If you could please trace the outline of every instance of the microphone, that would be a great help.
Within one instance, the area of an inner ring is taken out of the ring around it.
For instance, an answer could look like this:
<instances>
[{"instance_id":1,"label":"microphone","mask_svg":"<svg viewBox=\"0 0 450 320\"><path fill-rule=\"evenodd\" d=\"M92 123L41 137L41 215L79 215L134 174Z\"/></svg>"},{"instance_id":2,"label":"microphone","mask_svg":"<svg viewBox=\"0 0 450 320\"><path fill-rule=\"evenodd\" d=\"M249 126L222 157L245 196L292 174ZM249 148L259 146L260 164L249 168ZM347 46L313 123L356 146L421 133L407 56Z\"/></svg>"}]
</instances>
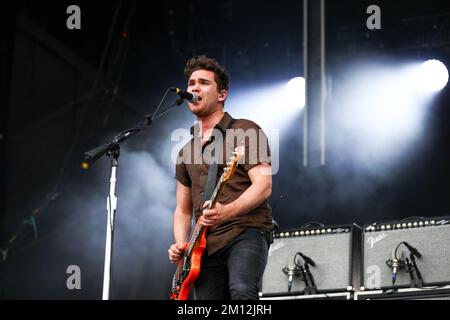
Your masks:
<instances>
[{"instance_id":1,"label":"microphone","mask_svg":"<svg viewBox=\"0 0 450 320\"><path fill-rule=\"evenodd\" d=\"M287 267L283 268L284 273L287 274L288 278L288 292L291 292L293 279L293 276L298 274L298 268L297 266L289 265L289 267Z\"/></svg>"},{"instance_id":2,"label":"microphone","mask_svg":"<svg viewBox=\"0 0 450 320\"><path fill-rule=\"evenodd\" d=\"M418 258L421 258L422 254L415 248L411 246L411 245L404 241L403 243L404 243L406 247L410 250L410 252Z\"/></svg>"},{"instance_id":3,"label":"microphone","mask_svg":"<svg viewBox=\"0 0 450 320\"><path fill-rule=\"evenodd\" d=\"M181 90L180 88L172 87L169 89L174 92L180 96L180 101L187 100L191 102L196 102L199 100L199 96L196 94Z\"/></svg>"},{"instance_id":4,"label":"microphone","mask_svg":"<svg viewBox=\"0 0 450 320\"><path fill-rule=\"evenodd\" d=\"M289 262L288 266L285 266L282 270L288 277L288 292L291 292L293 279L293 276L297 276L300 274L300 270L299 266L296 262L295 260L295 256L294 255L293 264Z\"/></svg>"},{"instance_id":5,"label":"microphone","mask_svg":"<svg viewBox=\"0 0 450 320\"><path fill-rule=\"evenodd\" d=\"M392 264L392 284L395 285L396 280L397 276L397 272L399 265L398 259L394 258Z\"/></svg>"},{"instance_id":6,"label":"microphone","mask_svg":"<svg viewBox=\"0 0 450 320\"><path fill-rule=\"evenodd\" d=\"M396 249L393 249L392 252L392 259L387 260L386 263L392 270L392 283L394 287L397 277L397 273L404 265L402 258L403 258L403 253L400 249L400 257L398 260L395 253Z\"/></svg>"}]
</instances>

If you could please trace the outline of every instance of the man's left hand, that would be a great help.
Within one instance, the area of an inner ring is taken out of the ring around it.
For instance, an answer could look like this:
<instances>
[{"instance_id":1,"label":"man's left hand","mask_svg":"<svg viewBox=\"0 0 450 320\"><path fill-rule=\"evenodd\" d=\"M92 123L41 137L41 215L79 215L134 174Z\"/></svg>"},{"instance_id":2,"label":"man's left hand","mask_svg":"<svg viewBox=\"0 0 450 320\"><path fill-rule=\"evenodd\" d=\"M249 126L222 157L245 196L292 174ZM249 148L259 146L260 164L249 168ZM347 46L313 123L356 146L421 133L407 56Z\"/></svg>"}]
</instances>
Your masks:
<instances>
[{"instance_id":1,"label":"man's left hand","mask_svg":"<svg viewBox=\"0 0 450 320\"><path fill-rule=\"evenodd\" d=\"M203 206L204 210L202 215L200 218L200 223L207 227L211 227L216 226L226 221L230 216L230 206L228 205L224 205L217 202L216 203L213 209L206 209L209 205L209 201L206 201Z\"/></svg>"}]
</instances>

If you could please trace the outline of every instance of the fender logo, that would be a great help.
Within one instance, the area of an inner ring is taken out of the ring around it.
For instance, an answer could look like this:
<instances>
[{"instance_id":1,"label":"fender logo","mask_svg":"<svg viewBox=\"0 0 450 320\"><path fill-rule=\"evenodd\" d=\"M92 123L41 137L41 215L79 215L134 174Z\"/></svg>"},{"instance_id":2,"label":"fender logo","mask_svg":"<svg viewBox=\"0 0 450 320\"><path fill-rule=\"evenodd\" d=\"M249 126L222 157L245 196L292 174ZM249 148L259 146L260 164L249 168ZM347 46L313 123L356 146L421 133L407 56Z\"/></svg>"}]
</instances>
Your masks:
<instances>
[{"instance_id":1,"label":"fender logo","mask_svg":"<svg viewBox=\"0 0 450 320\"><path fill-rule=\"evenodd\" d=\"M376 243L377 243L387 237L385 233L383 233L375 237L369 237L367 240L370 246L370 249L372 249Z\"/></svg>"},{"instance_id":2,"label":"fender logo","mask_svg":"<svg viewBox=\"0 0 450 320\"><path fill-rule=\"evenodd\" d=\"M269 249L268 256L271 256L271 254L285 246L286 245L282 242L278 242L280 243L272 244Z\"/></svg>"}]
</instances>

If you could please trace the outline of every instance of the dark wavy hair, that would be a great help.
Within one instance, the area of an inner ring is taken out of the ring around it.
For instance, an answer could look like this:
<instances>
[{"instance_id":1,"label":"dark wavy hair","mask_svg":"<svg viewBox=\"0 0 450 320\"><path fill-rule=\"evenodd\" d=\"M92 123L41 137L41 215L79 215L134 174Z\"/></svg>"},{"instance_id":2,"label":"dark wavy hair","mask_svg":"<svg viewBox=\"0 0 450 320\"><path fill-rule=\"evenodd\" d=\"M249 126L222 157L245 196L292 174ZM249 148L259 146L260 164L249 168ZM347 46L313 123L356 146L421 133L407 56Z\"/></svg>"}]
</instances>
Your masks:
<instances>
[{"instance_id":1,"label":"dark wavy hair","mask_svg":"<svg viewBox=\"0 0 450 320\"><path fill-rule=\"evenodd\" d=\"M204 55L195 56L188 60L185 67L184 72L185 77L187 82L188 81L193 72L199 70L206 70L214 72L215 76L215 80L219 91L224 90L228 90L230 81L229 76L227 72L224 67L219 64L214 58L210 58Z\"/></svg>"}]
</instances>

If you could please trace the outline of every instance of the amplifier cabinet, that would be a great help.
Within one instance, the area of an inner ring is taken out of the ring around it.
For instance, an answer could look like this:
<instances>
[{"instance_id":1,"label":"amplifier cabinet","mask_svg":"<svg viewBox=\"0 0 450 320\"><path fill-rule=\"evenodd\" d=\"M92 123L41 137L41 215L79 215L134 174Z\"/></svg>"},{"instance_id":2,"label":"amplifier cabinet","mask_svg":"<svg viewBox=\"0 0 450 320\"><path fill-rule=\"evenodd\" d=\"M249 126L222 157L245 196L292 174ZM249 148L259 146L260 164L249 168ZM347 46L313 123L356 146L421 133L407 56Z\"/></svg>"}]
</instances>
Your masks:
<instances>
[{"instance_id":1,"label":"amplifier cabinet","mask_svg":"<svg viewBox=\"0 0 450 320\"><path fill-rule=\"evenodd\" d=\"M420 258L416 257L415 261L423 280L423 286L430 286L450 284L450 217L435 217L433 218L420 218L382 223L375 223L364 226L362 237L362 260L361 269L362 289L367 290L402 288L417 286L411 280L411 276L406 267L400 268L397 272L395 287L392 282L392 269L386 263L389 259L393 260L395 256L395 249L398 247L396 256L404 261L410 258L410 250L404 245L398 245L404 241L417 250L421 254Z\"/></svg>"},{"instance_id":2,"label":"amplifier cabinet","mask_svg":"<svg viewBox=\"0 0 450 320\"><path fill-rule=\"evenodd\" d=\"M296 265L294 259L299 252L313 261L316 266L309 266L309 270L317 289L316 294L351 291L355 288L359 288L359 280L360 270L359 261L361 228L355 224L315 228L293 229L274 233L274 241L270 246L267 266L263 276L261 297L267 297L301 295L305 293L306 284L301 275L294 275L290 292L288 288L289 277L285 270L291 268ZM304 259L300 259L301 263L304 263Z\"/></svg>"}]
</instances>

